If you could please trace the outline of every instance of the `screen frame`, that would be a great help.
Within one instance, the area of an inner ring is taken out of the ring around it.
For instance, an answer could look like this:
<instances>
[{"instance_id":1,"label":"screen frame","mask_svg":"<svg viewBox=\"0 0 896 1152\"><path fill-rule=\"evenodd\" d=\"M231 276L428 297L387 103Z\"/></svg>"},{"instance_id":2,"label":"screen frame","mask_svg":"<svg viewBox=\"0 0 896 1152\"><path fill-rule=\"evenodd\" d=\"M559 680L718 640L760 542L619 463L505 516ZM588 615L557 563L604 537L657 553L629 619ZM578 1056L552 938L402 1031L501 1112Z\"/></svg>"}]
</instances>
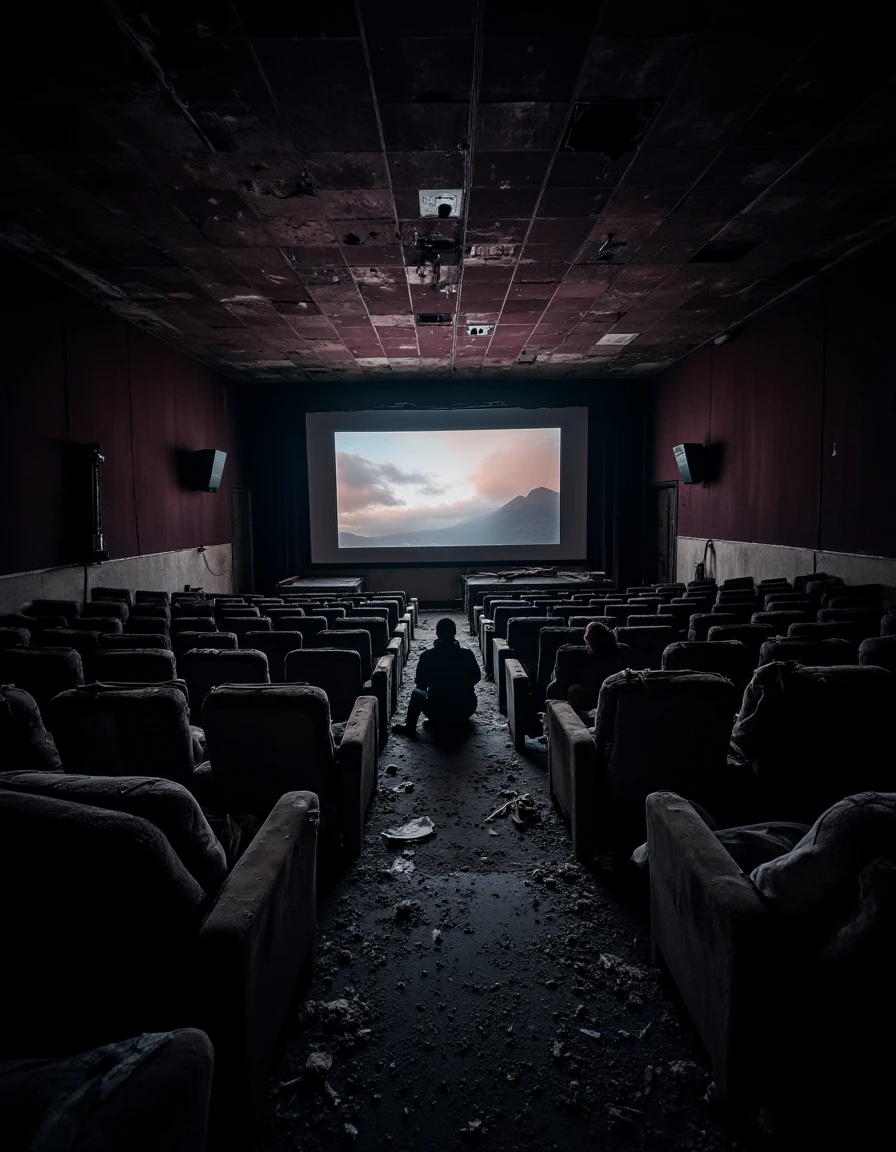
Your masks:
<instances>
[{"instance_id":1,"label":"screen frame","mask_svg":"<svg viewBox=\"0 0 896 1152\"><path fill-rule=\"evenodd\" d=\"M497 562L584 562L587 554L588 489L588 410L585 406L553 408L481 408L416 410L412 411L376 410L340 412L305 412L310 560L312 565L332 567L397 566L413 564L477 564ZM559 427L561 431L560 475L560 543L540 545L383 547L339 549L338 540L335 451L336 431L415 431Z\"/></svg>"}]
</instances>

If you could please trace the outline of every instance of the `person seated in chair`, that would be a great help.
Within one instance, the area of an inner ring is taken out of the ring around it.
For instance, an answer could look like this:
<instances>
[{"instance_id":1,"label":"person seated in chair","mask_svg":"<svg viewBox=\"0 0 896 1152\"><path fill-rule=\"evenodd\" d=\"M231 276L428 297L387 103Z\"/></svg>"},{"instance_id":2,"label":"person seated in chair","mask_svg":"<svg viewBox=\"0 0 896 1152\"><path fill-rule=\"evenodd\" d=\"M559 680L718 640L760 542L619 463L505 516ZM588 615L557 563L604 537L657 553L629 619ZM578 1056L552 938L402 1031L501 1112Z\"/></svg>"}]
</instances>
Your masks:
<instances>
[{"instance_id":1,"label":"person seated in chair","mask_svg":"<svg viewBox=\"0 0 896 1152\"><path fill-rule=\"evenodd\" d=\"M564 686L558 681L556 664L553 679L548 691L548 698L565 698L578 713L588 713L596 707L600 689L605 679L622 668L623 662L615 633L605 625L593 620L586 626L584 642L589 657L580 662L578 669L578 681Z\"/></svg>"},{"instance_id":2,"label":"person seated in chair","mask_svg":"<svg viewBox=\"0 0 896 1152\"><path fill-rule=\"evenodd\" d=\"M468 648L462 648L456 637L456 624L449 618L442 618L436 625L436 639L432 648L423 652L418 660L415 677L416 687L410 697L405 722L394 725L392 731L414 737L419 716L422 712L429 720L445 727L457 727L472 716L478 706L474 688L481 678L480 667L473 652Z\"/></svg>"}]
</instances>

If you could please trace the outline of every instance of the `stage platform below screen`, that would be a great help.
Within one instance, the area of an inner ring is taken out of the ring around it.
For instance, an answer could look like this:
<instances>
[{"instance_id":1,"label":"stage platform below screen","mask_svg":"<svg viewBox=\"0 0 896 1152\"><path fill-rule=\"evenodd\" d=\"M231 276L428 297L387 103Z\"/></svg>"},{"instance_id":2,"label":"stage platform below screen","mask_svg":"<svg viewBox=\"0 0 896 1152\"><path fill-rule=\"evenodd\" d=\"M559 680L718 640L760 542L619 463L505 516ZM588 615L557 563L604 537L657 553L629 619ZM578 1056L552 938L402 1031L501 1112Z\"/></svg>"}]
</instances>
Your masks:
<instances>
[{"instance_id":1,"label":"stage platform below screen","mask_svg":"<svg viewBox=\"0 0 896 1152\"><path fill-rule=\"evenodd\" d=\"M565 572L552 575L523 575L512 577L505 577L498 574L464 575L462 579L464 606L472 630L474 605L482 603L482 598L486 593L504 590L516 592L550 592L561 591L572 592L599 591L611 587L612 582L601 572Z\"/></svg>"},{"instance_id":2,"label":"stage platform below screen","mask_svg":"<svg viewBox=\"0 0 896 1152\"><path fill-rule=\"evenodd\" d=\"M345 577L292 577L279 582L275 587L282 592L349 594L356 594L364 591L364 576L347 576Z\"/></svg>"}]
</instances>

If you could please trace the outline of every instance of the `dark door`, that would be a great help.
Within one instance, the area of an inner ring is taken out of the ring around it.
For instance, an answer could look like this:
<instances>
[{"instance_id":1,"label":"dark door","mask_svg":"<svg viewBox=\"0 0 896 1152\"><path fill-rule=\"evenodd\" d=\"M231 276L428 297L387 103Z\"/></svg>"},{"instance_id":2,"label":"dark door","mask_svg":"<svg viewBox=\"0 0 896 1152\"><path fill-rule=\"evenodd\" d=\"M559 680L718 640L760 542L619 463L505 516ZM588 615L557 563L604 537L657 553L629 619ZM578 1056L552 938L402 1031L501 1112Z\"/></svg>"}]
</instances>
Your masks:
<instances>
[{"instance_id":1,"label":"dark door","mask_svg":"<svg viewBox=\"0 0 896 1152\"><path fill-rule=\"evenodd\" d=\"M237 593L254 592L254 564L251 491L244 487L231 486L233 591Z\"/></svg>"},{"instance_id":2,"label":"dark door","mask_svg":"<svg viewBox=\"0 0 896 1152\"><path fill-rule=\"evenodd\" d=\"M676 526L677 484L669 484L656 487L656 580L661 583L674 581L676 564Z\"/></svg>"}]
</instances>

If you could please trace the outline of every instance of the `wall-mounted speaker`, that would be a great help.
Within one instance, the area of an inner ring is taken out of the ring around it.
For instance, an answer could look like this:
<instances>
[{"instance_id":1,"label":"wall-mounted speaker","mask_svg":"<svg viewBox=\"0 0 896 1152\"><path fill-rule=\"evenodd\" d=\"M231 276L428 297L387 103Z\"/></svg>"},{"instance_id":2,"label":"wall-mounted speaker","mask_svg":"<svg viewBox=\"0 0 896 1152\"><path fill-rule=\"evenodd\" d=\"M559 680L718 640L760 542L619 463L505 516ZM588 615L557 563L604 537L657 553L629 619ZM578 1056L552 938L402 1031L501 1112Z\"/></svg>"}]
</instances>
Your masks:
<instances>
[{"instance_id":1,"label":"wall-mounted speaker","mask_svg":"<svg viewBox=\"0 0 896 1152\"><path fill-rule=\"evenodd\" d=\"M215 449L207 449L194 452L192 456L194 484L198 490L206 492L217 492L221 482L223 470L226 459L226 452Z\"/></svg>"},{"instance_id":2,"label":"wall-mounted speaker","mask_svg":"<svg viewBox=\"0 0 896 1152\"><path fill-rule=\"evenodd\" d=\"M682 481L686 484L701 482L704 478L705 449L701 443L684 443L675 446L673 450Z\"/></svg>"}]
</instances>

